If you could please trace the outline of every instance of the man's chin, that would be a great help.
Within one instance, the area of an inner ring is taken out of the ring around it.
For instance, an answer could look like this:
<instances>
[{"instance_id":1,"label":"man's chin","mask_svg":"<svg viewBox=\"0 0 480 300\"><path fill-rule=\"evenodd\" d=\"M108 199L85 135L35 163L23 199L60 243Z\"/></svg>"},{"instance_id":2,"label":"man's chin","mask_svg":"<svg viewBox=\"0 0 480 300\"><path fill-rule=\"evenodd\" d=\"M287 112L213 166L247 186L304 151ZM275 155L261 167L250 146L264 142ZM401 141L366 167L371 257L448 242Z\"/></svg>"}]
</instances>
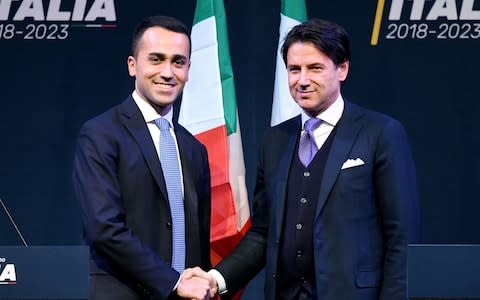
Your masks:
<instances>
[{"instance_id":1,"label":"man's chin","mask_svg":"<svg viewBox=\"0 0 480 300\"><path fill-rule=\"evenodd\" d=\"M174 103L176 97L170 96L158 96L151 99L150 100L156 105L164 107L168 106Z\"/></svg>"},{"instance_id":2,"label":"man's chin","mask_svg":"<svg viewBox=\"0 0 480 300\"><path fill-rule=\"evenodd\" d=\"M307 99L302 99L298 101L296 101L297 103L302 109L307 110L315 109L316 105L315 104L317 103L313 103L311 100Z\"/></svg>"},{"instance_id":3,"label":"man's chin","mask_svg":"<svg viewBox=\"0 0 480 300\"><path fill-rule=\"evenodd\" d=\"M159 113L164 114L168 112L170 107L173 105L174 101L175 100L165 99L150 99L149 104Z\"/></svg>"},{"instance_id":4,"label":"man's chin","mask_svg":"<svg viewBox=\"0 0 480 300\"><path fill-rule=\"evenodd\" d=\"M315 106L314 103L306 103L304 102L302 103L298 103L301 109L311 116L315 116L317 115L324 110L321 106L320 108L317 102Z\"/></svg>"}]
</instances>

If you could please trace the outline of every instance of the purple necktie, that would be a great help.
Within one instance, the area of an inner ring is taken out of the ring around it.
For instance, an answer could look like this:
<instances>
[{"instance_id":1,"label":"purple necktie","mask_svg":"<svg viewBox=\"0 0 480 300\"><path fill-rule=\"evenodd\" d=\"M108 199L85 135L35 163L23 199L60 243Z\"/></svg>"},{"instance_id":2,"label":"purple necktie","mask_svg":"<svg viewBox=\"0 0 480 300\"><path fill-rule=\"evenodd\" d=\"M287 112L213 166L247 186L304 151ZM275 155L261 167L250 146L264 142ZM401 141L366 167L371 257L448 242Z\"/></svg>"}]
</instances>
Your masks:
<instances>
[{"instance_id":1,"label":"purple necktie","mask_svg":"<svg viewBox=\"0 0 480 300\"><path fill-rule=\"evenodd\" d=\"M301 136L300 140L298 153L300 160L306 168L308 166L318 150L314 137L313 132L320 124L322 120L315 118L309 118L305 123L304 127L304 131Z\"/></svg>"}]
</instances>

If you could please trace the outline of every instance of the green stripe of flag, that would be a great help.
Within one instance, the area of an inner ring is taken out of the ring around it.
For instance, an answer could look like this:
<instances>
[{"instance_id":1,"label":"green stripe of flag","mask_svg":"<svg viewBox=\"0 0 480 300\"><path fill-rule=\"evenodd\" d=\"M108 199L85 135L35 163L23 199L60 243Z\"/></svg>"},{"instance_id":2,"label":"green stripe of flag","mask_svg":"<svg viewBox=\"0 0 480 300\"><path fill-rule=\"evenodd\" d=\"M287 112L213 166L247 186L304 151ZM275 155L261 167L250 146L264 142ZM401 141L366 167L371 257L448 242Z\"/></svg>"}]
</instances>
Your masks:
<instances>
[{"instance_id":1,"label":"green stripe of flag","mask_svg":"<svg viewBox=\"0 0 480 300\"><path fill-rule=\"evenodd\" d=\"M237 113L234 79L230 56L228 34L225 10L223 0L198 0L195 12L194 20L194 24L213 16L215 17L217 36L220 74L221 78L224 112L224 116L228 135L236 131L237 119Z\"/></svg>"},{"instance_id":2,"label":"green stripe of flag","mask_svg":"<svg viewBox=\"0 0 480 300\"><path fill-rule=\"evenodd\" d=\"M219 52L219 59L222 88L223 99L225 120L227 129L227 135L237 131L236 127L237 125L237 112L236 97L233 72L231 62L226 17L223 0L213 0L215 4L215 10L217 33Z\"/></svg>"},{"instance_id":3,"label":"green stripe of flag","mask_svg":"<svg viewBox=\"0 0 480 300\"><path fill-rule=\"evenodd\" d=\"M282 0L281 8L281 12L283 15L299 21L302 22L307 20L306 5L304 0Z\"/></svg>"},{"instance_id":4,"label":"green stripe of flag","mask_svg":"<svg viewBox=\"0 0 480 300\"><path fill-rule=\"evenodd\" d=\"M196 6L193 24L194 25L201 21L206 19L212 16L214 16L214 12L213 3L211 0L198 0Z\"/></svg>"}]
</instances>

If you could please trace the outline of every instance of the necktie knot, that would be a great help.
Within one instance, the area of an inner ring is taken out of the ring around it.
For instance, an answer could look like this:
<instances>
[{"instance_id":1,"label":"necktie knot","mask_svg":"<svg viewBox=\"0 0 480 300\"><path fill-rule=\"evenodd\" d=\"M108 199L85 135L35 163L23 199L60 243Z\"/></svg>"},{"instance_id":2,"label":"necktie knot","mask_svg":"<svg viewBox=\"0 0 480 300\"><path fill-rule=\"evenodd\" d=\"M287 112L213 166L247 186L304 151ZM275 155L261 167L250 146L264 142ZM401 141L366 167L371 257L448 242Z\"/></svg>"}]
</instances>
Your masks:
<instances>
[{"instance_id":1,"label":"necktie knot","mask_svg":"<svg viewBox=\"0 0 480 300\"><path fill-rule=\"evenodd\" d=\"M310 134L320 125L321 121L320 119L316 118L310 118L305 122L304 129Z\"/></svg>"},{"instance_id":2,"label":"necktie knot","mask_svg":"<svg viewBox=\"0 0 480 300\"><path fill-rule=\"evenodd\" d=\"M160 130L161 131L169 131L170 127L170 125L167 119L163 118L159 118L155 120L155 123Z\"/></svg>"}]
</instances>

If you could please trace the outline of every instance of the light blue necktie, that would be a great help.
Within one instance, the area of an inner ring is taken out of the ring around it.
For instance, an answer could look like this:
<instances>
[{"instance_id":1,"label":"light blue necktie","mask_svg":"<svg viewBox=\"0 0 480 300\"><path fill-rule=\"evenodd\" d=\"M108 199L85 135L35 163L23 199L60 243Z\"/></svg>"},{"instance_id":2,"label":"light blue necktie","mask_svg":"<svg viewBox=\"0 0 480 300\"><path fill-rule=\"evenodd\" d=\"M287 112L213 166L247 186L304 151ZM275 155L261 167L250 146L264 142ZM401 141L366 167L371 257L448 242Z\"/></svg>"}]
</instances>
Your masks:
<instances>
[{"instance_id":1,"label":"light blue necktie","mask_svg":"<svg viewBox=\"0 0 480 300\"><path fill-rule=\"evenodd\" d=\"M179 164L175 142L170 132L170 125L167 119L163 118L159 118L154 121L160 130L160 160L166 184L172 220L172 268L181 273L185 267L185 228L184 205L182 193L182 185Z\"/></svg>"},{"instance_id":2,"label":"light blue necktie","mask_svg":"<svg viewBox=\"0 0 480 300\"><path fill-rule=\"evenodd\" d=\"M304 127L304 131L300 139L298 154L301 161L306 168L309 165L318 150L314 137L313 132L320 124L321 120L317 118L309 118L305 123Z\"/></svg>"}]
</instances>

